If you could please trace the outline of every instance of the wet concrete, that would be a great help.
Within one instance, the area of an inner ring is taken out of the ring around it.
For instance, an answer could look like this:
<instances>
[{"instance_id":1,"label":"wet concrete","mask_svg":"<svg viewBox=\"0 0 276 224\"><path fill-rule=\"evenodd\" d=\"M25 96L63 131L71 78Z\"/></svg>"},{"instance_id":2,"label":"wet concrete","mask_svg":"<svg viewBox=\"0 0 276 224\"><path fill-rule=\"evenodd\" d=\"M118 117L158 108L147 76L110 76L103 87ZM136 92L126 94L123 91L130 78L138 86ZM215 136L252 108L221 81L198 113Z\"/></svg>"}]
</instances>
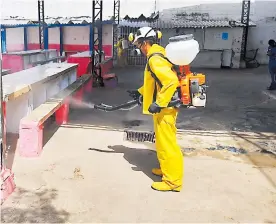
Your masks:
<instances>
[{"instance_id":1,"label":"wet concrete","mask_svg":"<svg viewBox=\"0 0 276 224\"><path fill-rule=\"evenodd\" d=\"M267 95L266 87L269 83L269 76L266 67L261 67L257 69L229 70L202 69L198 71L205 73L207 78L208 92L207 107L202 109L181 109L177 123L178 129L201 130L247 131L254 132L276 132L276 100ZM71 114L71 119L75 122L83 123L84 117L89 119L89 124L124 128L129 123L134 121L139 124L139 128L143 128L147 129L152 128L151 117L147 116L141 114L141 108L137 108L131 111L120 111L107 113L93 110L87 110L83 109L80 116L79 110ZM123 69L115 71L119 78L119 84L117 88L103 89L100 88L94 89L92 94L86 96L86 100L90 102L97 103L103 102L107 104L119 104L129 99L126 89L136 89L142 85L143 81L143 68L129 69Z\"/></svg>"},{"instance_id":2,"label":"wet concrete","mask_svg":"<svg viewBox=\"0 0 276 224\"><path fill-rule=\"evenodd\" d=\"M200 138L199 142L211 142L216 139L211 145L206 146L206 148L217 147L218 141L222 141L222 146L227 147L235 147L239 149L249 150L253 147L255 151L263 149L276 152L276 114L276 93L266 91L266 87L270 81L266 66L257 68L259 69L229 70L202 69L196 71L206 73L208 89L207 107L195 109L181 109L177 121L178 130L186 132L193 131L198 132L197 137ZM72 112L70 116L70 124L84 127L93 126L105 126L110 128L152 131L153 129L151 116L146 115L142 115L140 106L130 111L103 112L90 109L77 109ZM126 91L129 89L136 89L142 85L143 81L143 68L130 68L115 71L119 78L119 84L117 88L95 88L91 94L85 96L86 102L103 103L114 105L124 102L130 99ZM232 139L230 143L224 144L228 141L217 132L224 132L232 135ZM213 138L201 138L206 132L210 132ZM249 136L254 133L254 140ZM242 141L242 145L247 147L242 147L238 142Z\"/></svg>"}]
</instances>

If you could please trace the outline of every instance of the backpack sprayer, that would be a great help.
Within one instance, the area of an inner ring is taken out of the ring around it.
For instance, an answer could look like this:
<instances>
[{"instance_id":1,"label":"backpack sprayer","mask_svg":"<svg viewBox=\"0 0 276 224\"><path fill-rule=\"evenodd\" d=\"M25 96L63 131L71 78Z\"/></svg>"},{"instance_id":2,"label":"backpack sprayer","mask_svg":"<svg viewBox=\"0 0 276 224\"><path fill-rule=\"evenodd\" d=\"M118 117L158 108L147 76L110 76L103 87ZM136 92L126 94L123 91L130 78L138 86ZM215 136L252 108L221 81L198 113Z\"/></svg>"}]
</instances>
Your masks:
<instances>
[{"instance_id":1,"label":"backpack sprayer","mask_svg":"<svg viewBox=\"0 0 276 224\"><path fill-rule=\"evenodd\" d=\"M169 44L165 47L166 53L166 58L163 54L156 53L150 56L148 60L155 55L158 55L168 61L173 65L172 69L176 72L179 82L179 86L176 91L171 101L176 107L187 107L185 108L205 107L207 98L206 94L206 90L207 86L205 84L206 80L204 74L191 72L189 66L196 57L199 52L199 46L198 42L194 39L192 34L188 35L184 35L173 37L169 39ZM161 83L156 76L151 70L148 63L148 69L158 85L162 87Z\"/></svg>"},{"instance_id":2,"label":"backpack sprayer","mask_svg":"<svg viewBox=\"0 0 276 224\"><path fill-rule=\"evenodd\" d=\"M159 56L170 62L173 65L172 68L175 72L177 76L179 81L179 85L171 101L167 107L177 107L175 108L183 107L190 108L205 107L207 98L206 94L206 90L207 86L205 84L206 80L204 74L198 74L190 71L189 67L190 63L194 60L199 52L199 46L198 42L194 39L192 34L188 35L175 36L169 39L169 44L165 47L166 52L166 56L160 53L156 53L151 55L148 60L154 56ZM132 100L120 105L114 106L103 104L93 105L94 109L110 112L118 110L131 110L143 102L141 97L138 99ZM155 141L155 133L150 133L129 131L125 131L126 135L125 140L144 142L146 141L153 142ZM148 62L147 67L155 81L161 88L162 84L154 73L152 72ZM157 31L156 36L160 36L160 31Z\"/></svg>"}]
</instances>

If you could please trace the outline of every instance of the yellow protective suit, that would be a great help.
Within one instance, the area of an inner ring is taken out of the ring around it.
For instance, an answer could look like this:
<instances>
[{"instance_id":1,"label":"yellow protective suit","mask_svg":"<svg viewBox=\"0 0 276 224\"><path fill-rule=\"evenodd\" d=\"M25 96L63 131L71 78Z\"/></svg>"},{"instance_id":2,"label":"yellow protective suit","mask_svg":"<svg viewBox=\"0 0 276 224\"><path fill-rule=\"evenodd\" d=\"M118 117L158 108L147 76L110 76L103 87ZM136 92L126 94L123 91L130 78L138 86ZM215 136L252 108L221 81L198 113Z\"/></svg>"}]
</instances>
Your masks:
<instances>
[{"instance_id":1,"label":"yellow protective suit","mask_svg":"<svg viewBox=\"0 0 276 224\"><path fill-rule=\"evenodd\" d=\"M122 40L124 39L120 39L117 44L116 44L113 46L117 48L117 56L120 57L122 56L123 49L122 46Z\"/></svg>"},{"instance_id":2,"label":"yellow protective suit","mask_svg":"<svg viewBox=\"0 0 276 224\"><path fill-rule=\"evenodd\" d=\"M120 39L117 44L116 44L113 46L117 48L118 63L120 67L122 67L126 66L127 62L126 61L126 50L123 49L123 47L122 43L124 39Z\"/></svg>"},{"instance_id":3,"label":"yellow protective suit","mask_svg":"<svg viewBox=\"0 0 276 224\"><path fill-rule=\"evenodd\" d=\"M161 112L153 115L154 129L156 136L156 145L157 157L160 164L160 169L153 169L152 172L157 175L162 175L162 182L156 182L152 184L152 188L161 191L180 191L182 187L183 171L183 156L180 148L177 143L176 134L176 121L178 113L178 109L174 108L163 108ZM161 107L166 107L170 101L178 86L179 86L179 82L176 73L172 71L172 65L168 61L157 55L153 56L148 62L150 67L162 84L162 89L156 84L157 90L156 103ZM155 81L152 77L146 66L144 73L144 85L137 90L143 95L143 104L142 106L144 114L149 114L148 109L154 100L153 98L155 85ZM165 56L165 49L157 44L154 44L149 51L147 55L147 58L154 53L161 53Z\"/></svg>"}]
</instances>

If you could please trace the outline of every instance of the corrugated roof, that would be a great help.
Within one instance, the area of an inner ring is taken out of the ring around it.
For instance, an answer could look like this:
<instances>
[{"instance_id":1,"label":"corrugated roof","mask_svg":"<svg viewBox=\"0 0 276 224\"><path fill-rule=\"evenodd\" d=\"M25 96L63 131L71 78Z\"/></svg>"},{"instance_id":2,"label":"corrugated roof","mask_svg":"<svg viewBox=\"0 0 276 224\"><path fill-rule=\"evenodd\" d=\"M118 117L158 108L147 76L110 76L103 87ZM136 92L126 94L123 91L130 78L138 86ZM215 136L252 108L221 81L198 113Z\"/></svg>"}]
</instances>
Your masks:
<instances>
[{"instance_id":1,"label":"corrugated roof","mask_svg":"<svg viewBox=\"0 0 276 224\"><path fill-rule=\"evenodd\" d=\"M230 27L229 22L227 21L173 21L175 27L178 28L200 28L204 27L208 28L209 27Z\"/></svg>"},{"instance_id":2,"label":"corrugated roof","mask_svg":"<svg viewBox=\"0 0 276 224\"><path fill-rule=\"evenodd\" d=\"M242 23L239 21L232 21L234 22L234 26L239 27L244 27L247 25ZM257 25L253 22L251 20L249 23L249 26L253 27ZM230 24L231 26L231 21Z\"/></svg>"},{"instance_id":3,"label":"corrugated roof","mask_svg":"<svg viewBox=\"0 0 276 224\"><path fill-rule=\"evenodd\" d=\"M46 24L60 24L60 21L58 20L53 19L49 18L51 19L45 19Z\"/></svg>"},{"instance_id":4,"label":"corrugated roof","mask_svg":"<svg viewBox=\"0 0 276 224\"><path fill-rule=\"evenodd\" d=\"M61 24L72 24L72 23L71 19L63 18L56 20L57 21Z\"/></svg>"},{"instance_id":5,"label":"corrugated roof","mask_svg":"<svg viewBox=\"0 0 276 224\"><path fill-rule=\"evenodd\" d=\"M86 19L74 17L70 18L57 18L59 19L51 18L47 18L45 19L45 23L49 25L52 24L87 24L92 22L92 18L86 17ZM11 26L15 26L31 24L38 24L38 21L36 20L24 19L13 18L3 19L3 17L0 21L1 26L2 25ZM113 21L109 20L105 20L102 22L108 22L113 23Z\"/></svg>"},{"instance_id":6,"label":"corrugated roof","mask_svg":"<svg viewBox=\"0 0 276 224\"><path fill-rule=\"evenodd\" d=\"M158 19L159 17L159 12L154 12L156 13L152 13L149 17L147 17L142 14L138 17L131 17L127 15L122 19L127 21L134 22L152 22Z\"/></svg>"},{"instance_id":7,"label":"corrugated roof","mask_svg":"<svg viewBox=\"0 0 276 224\"><path fill-rule=\"evenodd\" d=\"M139 27L146 26L150 26L153 24L148 22L142 21L144 22L140 21L135 21L121 20L119 23L119 28L120 26L123 27Z\"/></svg>"},{"instance_id":8,"label":"corrugated roof","mask_svg":"<svg viewBox=\"0 0 276 224\"><path fill-rule=\"evenodd\" d=\"M197 28L220 27L241 27L246 26L239 21L215 20L205 20L201 21L189 20L180 20L164 21L159 19L152 21L132 21L124 19L120 21L119 26L124 27L136 27L149 26L161 29L180 28ZM87 24L92 22L92 17L84 17L80 18L76 17L70 18L57 18L59 19L51 18L44 19L46 24ZM7 19L1 19L0 24L2 25L11 26L31 24L38 24L38 21L28 19L16 18L11 18ZM256 23L250 22L249 26L256 26ZM108 22L112 23L114 21L106 20L102 22Z\"/></svg>"},{"instance_id":9,"label":"corrugated roof","mask_svg":"<svg viewBox=\"0 0 276 224\"><path fill-rule=\"evenodd\" d=\"M5 25L25 25L30 23L31 22L30 20L22 19L1 19L0 24Z\"/></svg>"},{"instance_id":10,"label":"corrugated roof","mask_svg":"<svg viewBox=\"0 0 276 224\"><path fill-rule=\"evenodd\" d=\"M222 21L216 20L196 21L179 20L173 21L173 20L169 22L167 21L158 20L154 22L134 22L124 20L120 21L119 26L137 27L148 26L155 28L163 29L184 28L196 28L225 27L242 27L246 25L238 21L228 21L224 20ZM249 26L255 26L257 25L252 22L250 22Z\"/></svg>"}]
</instances>

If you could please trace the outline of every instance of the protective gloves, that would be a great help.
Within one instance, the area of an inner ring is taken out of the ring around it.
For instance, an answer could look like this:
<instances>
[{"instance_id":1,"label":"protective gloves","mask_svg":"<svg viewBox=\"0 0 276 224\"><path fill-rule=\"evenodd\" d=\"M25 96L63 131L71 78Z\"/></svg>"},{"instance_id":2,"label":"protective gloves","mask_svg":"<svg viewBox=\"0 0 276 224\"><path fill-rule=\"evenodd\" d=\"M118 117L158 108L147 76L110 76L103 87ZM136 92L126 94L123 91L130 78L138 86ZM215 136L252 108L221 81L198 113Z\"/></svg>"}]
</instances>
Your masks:
<instances>
[{"instance_id":1,"label":"protective gloves","mask_svg":"<svg viewBox=\"0 0 276 224\"><path fill-rule=\"evenodd\" d=\"M143 101L143 97L139 92L138 90L127 90L127 93L128 91L130 98L131 96L134 100L138 100L138 105L140 105L141 106Z\"/></svg>"},{"instance_id":2,"label":"protective gloves","mask_svg":"<svg viewBox=\"0 0 276 224\"><path fill-rule=\"evenodd\" d=\"M127 91L129 94L129 96L136 100L139 99L139 98L141 95L138 90L127 90Z\"/></svg>"},{"instance_id":3,"label":"protective gloves","mask_svg":"<svg viewBox=\"0 0 276 224\"><path fill-rule=\"evenodd\" d=\"M148 110L149 112L153 114L158 113L160 112L162 108L155 102L151 104Z\"/></svg>"}]
</instances>

